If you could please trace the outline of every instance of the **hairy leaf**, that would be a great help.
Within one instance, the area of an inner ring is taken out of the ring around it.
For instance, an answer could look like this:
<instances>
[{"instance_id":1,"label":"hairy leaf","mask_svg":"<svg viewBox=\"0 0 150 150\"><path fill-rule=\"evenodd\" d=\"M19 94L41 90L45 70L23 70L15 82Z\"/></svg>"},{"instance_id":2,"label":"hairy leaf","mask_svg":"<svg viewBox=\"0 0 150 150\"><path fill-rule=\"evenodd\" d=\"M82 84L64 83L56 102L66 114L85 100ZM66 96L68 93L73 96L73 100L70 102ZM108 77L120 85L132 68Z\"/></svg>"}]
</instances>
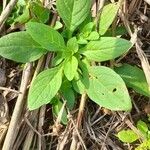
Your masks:
<instances>
[{"instance_id":1,"label":"hairy leaf","mask_svg":"<svg viewBox=\"0 0 150 150\"><path fill-rule=\"evenodd\" d=\"M74 31L78 25L80 25L85 19L89 13L90 11L91 4L91 0L57 0L56 3L57 9L60 16L63 20L67 27L70 31Z\"/></svg>"},{"instance_id":2,"label":"hairy leaf","mask_svg":"<svg viewBox=\"0 0 150 150\"><path fill-rule=\"evenodd\" d=\"M101 106L113 110L118 111L120 110L127 111L131 110L132 105L131 104L131 100L124 82L120 76L111 69L107 67L101 66L97 66L95 67L91 67L90 70L90 76L91 74L90 80L90 84L88 90L87 88L87 93L90 99L92 100Z\"/></svg>"},{"instance_id":3,"label":"hairy leaf","mask_svg":"<svg viewBox=\"0 0 150 150\"><path fill-rule=\"evenodd\" d=\"M49 103L51 100L57 93L60 88L62 81L62 68L58 67L56 68L54 68L46 70L40 73L35 80L29 91L28 100L28 106L30 110L36 109L45 104Z\"/></svg>"},{"instance_id":4,"label":"hairy leaf","mask_svg":"<svg viewBox=\"0 0 150 150\"><path fill-rule=\"evenodd\" d=\"M65 45L63 37L56 31L54 29L47 25L45 25L41 23L34 22L30 22L26 24L26 27L27 31L35 41L39 43L42 47L50 51L63 51L65 49Z\"/></svg>"},{"instance_id":5,"label":"hairy leaf","mask_svg":"<svg viewBox=\"0 0 150 150\"><path fill-rule=\"evenodd\" d=\"M1 39L0 37L0 55L8 59L13 60L15 61L24 63L29 62L36 60L42 56L42 55L46 53L46 52L38 43L34 41L30 35L26 32L24 31L20 31L22 32L15 32L2 37Z\"/></svg>"}]
</instances>

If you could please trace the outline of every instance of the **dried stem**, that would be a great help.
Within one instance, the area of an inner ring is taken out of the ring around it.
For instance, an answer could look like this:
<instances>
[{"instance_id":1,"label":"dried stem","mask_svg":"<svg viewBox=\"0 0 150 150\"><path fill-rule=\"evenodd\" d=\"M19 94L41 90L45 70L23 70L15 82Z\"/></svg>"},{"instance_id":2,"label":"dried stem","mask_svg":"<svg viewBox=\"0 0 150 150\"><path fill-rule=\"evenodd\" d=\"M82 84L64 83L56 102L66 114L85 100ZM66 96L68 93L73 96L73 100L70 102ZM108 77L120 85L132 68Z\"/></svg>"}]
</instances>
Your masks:
<instances>
[{"instance_id":1,"label":"dried stem","mask_svg":"<svg viewBox=\"0 0 150 150\"><path fill-rule=\"evenodd\" d=\"M23 72L20 89L20 92L23 94L19 94L12 116L8 130L3 146L2 150L10 150L13 144L12 141L14 141L13 138L15 133L14 132L16 129L21 113L23 109L24 101L25 101L24 97L26 93L28 83L31 73L32 64L31 63L27 63L25 68Z\"/></svg>"},{"instance_id":2,"label":"dried stem","mask_svg":"<svg viewBox=\"0 0 150 150\"><path fill-rule=\"evenodd\" d=\"M81 127L82 120L84 111L85 104L87 96L86 92L85 94L84 92L81 97L81 99L79 109L78 117L77 118L76 129L74 129L73 134L73 138L70 148L70 150L76 150L78 142L78 140L76 130L79 130Z\"/></svg>"}]
</instances>

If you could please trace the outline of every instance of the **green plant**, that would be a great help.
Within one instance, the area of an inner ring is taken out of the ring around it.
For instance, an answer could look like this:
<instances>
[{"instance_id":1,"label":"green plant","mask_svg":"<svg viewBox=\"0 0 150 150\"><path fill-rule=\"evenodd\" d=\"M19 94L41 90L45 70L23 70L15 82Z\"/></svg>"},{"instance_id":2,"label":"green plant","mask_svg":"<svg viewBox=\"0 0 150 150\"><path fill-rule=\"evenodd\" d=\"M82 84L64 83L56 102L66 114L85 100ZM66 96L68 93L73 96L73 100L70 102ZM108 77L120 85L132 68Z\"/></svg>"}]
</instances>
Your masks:
<instances>
[{"instance_id":1,"label":"green plant","mask_svg":"<svg viewBox=\"0 0 150 150\"><path fill-rule=\"evenodd\" d=\"M75 102L75 97L77 93L81 94L86 93L91 100L102 106L112 110L119 110L128 111L132 108L130 97L124 81L126 82L127 86L131 87L138 92L147 96L150 94L147 88L148 86L144 74L140 69L134 68L136 70L140 70L144 89L139 87L142 85L139 82L138 74L134 74L138 78L134 78L133 74L128 82L127 78L123 76L122 69L124 65L114 70L108 67L102 66L95 66L91 65L93 61L100 62L111 60L116 58L128 52L132 45L130 42L124 39L115 37L106 37L105 34L110 27L116 15L119 8L119 3L110 4L105 6L99 21L99 31L97 31L95 23L92 19L89 19L90 14L91 0L57 0L57 10L65 25L62 34L55 30L59 27L54 28L43 24L46 20L40 21L32 18L26 25L26 31L22 31L9 34L0 39L0 55L8 59L24 63L34 61L40 58L40 57L48 52L54 52L55 56L52 61L53 67L41 72L34 81L29 90L28 101L28 108L31 110L36 109L45 104L51 103L56 108L60 108L61 105L60 100L62 95L67 101L67 105L71 110ZM130 74L128 66L124 71ZM109 9L112 9L114 13L107 13ZM57 98L54 104L53 102L53 98ZM61 27L61 24L58 25Z\"/></svg>"},{"instance_id":2,"label":"green plant","mask_svg":"<svg viewBox=\"0 0 150 150\"><path fill-rule=\"evenodd\" d=\"M120 140L125 143L132 143L141 138L145 139L144 140L144 142L137 147L136 150L146 150L150 148L150 131L148 126L149 125L144 122L145 121L139 120L137 123L137 128L141 134L142 135L137 135L133 130L129 129L125 130L120 130L122 131L118 132L117 136L119 139Z\"/></svg>"}]
</instances>

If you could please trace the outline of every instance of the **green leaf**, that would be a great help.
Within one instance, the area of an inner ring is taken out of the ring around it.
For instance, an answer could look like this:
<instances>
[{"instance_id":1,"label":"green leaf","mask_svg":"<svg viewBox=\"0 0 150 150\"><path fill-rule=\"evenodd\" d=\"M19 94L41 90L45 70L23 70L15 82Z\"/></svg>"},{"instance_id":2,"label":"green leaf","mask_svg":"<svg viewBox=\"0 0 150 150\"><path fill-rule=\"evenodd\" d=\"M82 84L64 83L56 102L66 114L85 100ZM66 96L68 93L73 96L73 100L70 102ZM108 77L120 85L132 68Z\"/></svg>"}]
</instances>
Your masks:
<instances>
[{"instance_id":1,"label":"green leaf","mask_svg":"<svg viewBox=\"0 0 150 150\"><path fill-rule=\"evenodd\" d=\"M109 4L105 6L104 7L102 10L102 11L99 22L99 34L101 35L105 34L105 33L108 29L112 23L116 16L119 8L119 5L116 3L112 3L114 4Z\"/></svg>"},{"instance_id":2,"label":"green leaf","mask_svg":"<svg viewBox=\"0 0 150 150\"><path fill-rule=\"evenodd\" d=\"M92 31L88 37L85 39L90 40L98 40L99 39L99 35L96 31Z\"/></svg>"},{"instance_id":3,"label":"green leaf","mask_svg":"<svg viewBox=\"0 0 150 150\"><path fill-rule=\"evenodd\" d=\"M35 18L39 21L43 23L46 23L48 21L49 17L50 11L42 6L42 4L35 2L31 2L30 5L31 9L30 9L34 15Z\"/></svg>"},{"instance_id":4,"label":"green leaf","mask_svg":"<svg viewBox=\"0 0 150 150\"><path fill-rule=\"evenodd\" d=\"M52 60L52 66L56 66L60 64L63 60L64 58L62 52L58 52L60 53L57 53L56 58L55 56Z\"/></svg>"},{"instance_id":5,"label":"green leaf","mask_svg":"<svg viewBox=\"0 0 150 150\"><path fill-rule=\"evenodd\" d=\"M77 61L76 57L72 56L72 57L66 60L64 64L64 73L67 78L69 81L73 80L74 77L77 71L78 65L78 59Z\"/></svg>"},{"instance_id":6,"label":"green leaf","mask_svg":"<svg viewBox=\"0 0 150 150\"><path fill-rule=\"evenodd\" d=\"M63 104L59 99L55 98L52 100L55 101L52 105L52 111L54 116L57 117L60 115L61 117L61 122L65 125L66 125L68 121L67 117L67 113L65 109L64 109L62 113L61 111Z\"/></svg>"},{"instance_id":7,"label":"green leaf","mask_svg":"<svg viewBox=\"0 0 150 150\"><path fill-rule=\"evenodd\" d=\"M111 69L107 67L102 66L98 66L96 67L91 67L90 70L90 76L91 74L90 81L90 85L88 89L87 88L87 93L90 99L92 100L99 105L103 107L105 107L111 110L120 111L120 110L127 111L131 110L132 106L129 94L128 93L127 89L124 82L120 76Z\"/></svg>"},{"instance_id":8,"label":"green leaf","mask_svg":"<svg viewBox=\"0 0 150 150\"><path fill-rule=\"evenodd\" d=\"M26 5L26 1L24 0L18 0L17 5L20 6L25 6Z\"/></svg>"},{"instance_id":9,"label":"green leaf","mask_svg":"<svg viewBox=\"0 0 150 150\"><path fill-rule=\"evenodd\" d=\"M74 38L69 39L67 43L67 46L68 50L72 51L73 54L77 52L79 47L78 46L77 40L76 37L72 37Z\"/></svg>"},{"instance_id":10,"label":"green leaf","mask_svg":"<svg viewBox=\"0 0 150 150\"><path fill-rule=\"evenodd\" d=\"M26 27L27 31L35 41L39 43L42 47L50 51L62 51L66 48L65 45L63 37L56 31L54 29L47 25L45 25L41 23L34 22L30 22L26 24Z\"/></svg>"},{"instance_id":11,"label":"green leaf","mask_svg":"<svg viewBox=\"0 0 150 150\"><path fill-rule=\"evenodd\" d=\"M2 37L1 39L0 37L0 55L4 57L5 58L19 62L26 63L26 62L30 62L36 60L42 56L42 55L46 53L46 51L37 43L33 40L29 34L24 31L20 31L22 32L15 32Z\"/></svg>"},{"instance_id":12,"label":"green leaf","mask_svg":"<svg viewBox=\"0 0 150 150\"><path fill-rule=\"evenodd\" d=\"M137 127L145 137L146 138L147 138L148 132L148 127L146 123L141 120L140 119L137 123Z\"/></svg>"},{"instance_id":13,"label":"green leaf","mask_svg":"<svg viewBox=\"0 0 150 150\"><path fill-rule=\"evenodd\" d=\"M150 148L150 138L149 140L145 140L142 144L139 144L141 145L136 148L134 149L137 150L149 150Z\"/></svg>"},{"instance_id":14,"label":"green leaf","mask_svg":"<svg viewBox=\"0 0 150 150\"><path fill-rule=\"evenodd\" d=\"M89 23L85 25L81 31L81 33L85 35L89 35L92 31L94 27L94 22L89 22Z\"/></svg>"},{"instance_id":15,"label":"green leaf","mask_svg":"<svg viewBox=\"0 0 150 150\"><path fill-rule=\"evenodd\" d=\"M132 45L131 42L124 39L113 37L102 37L101 36L100 41L90 41L87 45L86 47L81 50L80 49L80 53L84 55L90 60L97 61L102 61L100 62L104 61L114 59L127 52Z\"/></svg>"},{"instance_id":16,"label":"green leaf","mask_svg":"<svg viewBox=\"0 0 150 150\"><path fill-rule=\"evenodd\" d=\"M49 103L51 100L57 93L61 86L62 80L62 68L58 67L56 68L54 68L46 70L40 73L34 81L29 91L28 100L28 107L31 111L32 110L36 109L45 104Z\"/></svg>"},{"instance_id":17,"label":"green leaf","mask_svg":"<svg viewBox=\"0 0 150 150\"><path fill-rule=\"evenodd\" d=\"M86 18L90 11L91 4L91 0L57 0L56 3L57 9L60 16L63 20L66 26L69 30L73 32Z\"/></svg>"},{"instance_id":18,"label":"green leaf","mask_svg":"<svg viewBox=\"0 0 150 150\"><path fill-rule=\"evenodd\" d=\"M122 142L131 143L137 140L138 139L139 139L138 135L133 131L128 129L129 130L123 130L118 133L117 136Z\"/></svg>"},{"instance_id":19,"label":"green leaf","mask_svg":"<svg viewBox=\"0 0 150 150\"><path fill-rule=\"evenodd\" d=\"M115 70L123 79L127 86L134 89L137 92L141 94L149 97L150 95L150 93L146 79L146 78L143 71L139 68L135 66L133 66L126 64L124 64L120 67L116 67Z\"/></svg>"},{"instance_id":20,"label":"green leaf","mask_svg":"<svg viewBox=\"0 0 150 150\"><path fill-rule=\"evenodd\" d=\"M86 91L87 88L88 90L89 86L89 75L88 68L86 63L82 61L80 61L79 64L80 71L79 69L75 76L74 80L72 82L73 87L76 92L82 94Z\"/></svg>"},{"instance_id":21,"label":"green leaf","mask_svg":"<svg viewBox=\"0 0 150 150\"><path fill-rule=\"evenodd\" d=\"M66 104L69 109L72 110L75 104L75 95L73 90L72 87L71 83L67 80L65 80L62 84L61 88L60 89L61 92L63 96L67 102Z\"/></svg>"},{"instance_id":22,"label":"green leaf","mask_svg":"<svg viewBox=\"0 0 150 150\"><path fill-rule=\"evenodd\" d=\"M57 30L63 27L63 25L60 21L56 21L54 28L56 30Z\"/></svg>"},{"instance_id":23,"label":"green leaf","mask_svg":"<svg viewBox=\"0 0 150 150\"><path fill-rule=\"evenodd\" d=\"M14 23L22 23L20 24L26 23L30 18L30 14L29 9L30 8L26 7L23 12L23 14L18 17L14 20Z\"/></svg>"}]
</instances>

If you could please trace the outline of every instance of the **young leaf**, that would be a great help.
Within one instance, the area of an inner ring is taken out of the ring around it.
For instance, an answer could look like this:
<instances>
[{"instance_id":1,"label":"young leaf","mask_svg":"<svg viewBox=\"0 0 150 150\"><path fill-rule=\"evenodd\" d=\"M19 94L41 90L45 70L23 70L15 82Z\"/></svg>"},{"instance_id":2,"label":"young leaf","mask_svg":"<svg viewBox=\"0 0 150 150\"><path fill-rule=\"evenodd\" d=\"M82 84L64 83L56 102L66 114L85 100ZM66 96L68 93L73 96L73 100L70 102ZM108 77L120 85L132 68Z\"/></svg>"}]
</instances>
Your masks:
<instances>
[{"instance_id":1,"label":"young leaf","mask_svg":"<svg viewBox=\"0 0 150 150\"><path fill-rule=\"evenodd\" d=\"M72 51L73 54L77 52L78 50L78 45L76 37L72 37L74 38L69 39L67 43L67 46L68 50Z\"/></svg>"},{"instance_id":2,"label":"young leaf","mask_svg":"<svg viewBox=\"0 0 150 150\"><path fill-rule=\"evenodd\" d=\"M58 67L56 68L54 68L46 70L40 73L35 80L29 91L28 100L28 107L31 111L32 110L36 109L45 104L49 103L51 100L57 93L60 88L62 81L62 68Z\"/></svg>"},{"instance_id":3,"label":"young leaf","mask_svg":"<svg viewBox=\"0 0 150 150\"><path fill-rule=\"evenodd\" d=\"M62 52L58 52L60 53L57 53L56 58L55 56L52 60L52 66L56 66L60 64L63 60L64 58Z\"/></svg>"},{"instance_id":4,"label":"young leaf","mask_svg":"<svg viewBox=\"0 0 150 150\"><path fill-rule=\"evenodd\" d=\"M90 11L91 4L91 0L57 0L56 3L57 9L60 16L63 20L68 29L73 32L85 19L89 13Z\"/></svg>"},{"instance_id":5,"label":"young leaf","mask_svg":"<svg viewBox=\"0 0 150 150\"><path fill-rule=\"evenodd\" d=\"M133 66L126 64L124 64L120 67L116 67L115 70L123 79L128 87L132 88L137 92L141 94L149 97L150 96L150 92L148 86L144 73L141 69L135 66Z\"/></svg>"},{"instance_id":6,"label":"young leaf","mask_svg":"<svg viewBox=\"0 0 150 150\"><path fill-rule=\"evenodd\" d=\"M42 3L35 2L31 2L30 5L31 8L30 9L35 16L35 18L39 21L43 23L46 23L48 21L50 12L48 9L43 7L42 4Z\"/></svg>"},{"instance_id":7,"label":"young leaf","mask_svg":"<svg viewBox=\"0 0 150 150\"><path fill-rule=\"evenodd\" d=\"M65 125L66 125L68 121L67 117L67 113L65 109L64 109L62 113L61 110L63 105L61 101L59 99L55 98L52 100L55 101L52 105L52 109L53 115L55 115L57 118L60 114L61 118L61 122Z\"/></svg>"},{"instance_id":8,"label":"young leaf","mask_svg":"<svg viewBox=\"0 0 150 150\"><path fill-rule=\"evenodd\" d=\"M137 123L137 127L140 131L145 137L146 138L147 138L148 132L149 131L148 128L147 124L141 120L140 119Z\"/></svg>"},{"instance_id":9,"label":"young leaf","mask_svg":"<svg viewBox=\"0 0 150 150\"><path fill-rule=\"evenodd\" d=\"M45 25L41 23L34 22L30 22L26 24L26 27L27 31L35 41L39 43L42 47L50 51L63 51L65 49L65 45L63 37L56 31L52 28L47 25Z\"/></svg>"},{"instance_id":10,"label":"young leaf","mask_svg":"<svg viewBox=\"0 0 150 150\"><path fill-rule=\"evenodd\" d=\"M90 41L87 45L86 47L81 50L80 49L80 53L84 55L90 60L97 61L102 61L100 62L104 61L114 59L118 57L128 51L131 46L132 46L131 42L124 39L113 37L102 37L101 36L100 41Z\"/></svg>"},{"instance_id":11,"label":"young leaf","mask_svg":"<svg viewBox=\"0 0 150 150\"><path fill-rule=\"evenodd\" d=\"M131 110L132 105L131 104L131 100L124 82L121 77L117 74L111 69L107 67L102 66L98 66L96 67L91 67L90 70L90 75L91 75L89 88L87 89L87 93L90 99L97 103L98 104L103 107L105 107L111 110L120 111L120 110L127 111Z\"/></svg>"},{"instance_id":12,"label":"young leaf","mask_svg":"<svg viewBox=\"0 0 150 150\"><path fill-rule=\"evenodd\" d=\"M138 139L139 139L138 135L133 131L128 129L129 130L123 130L118 133L117 136L122 142L131 143L137 140Z\"/></svg>"},{"instance_id":13,"label":"young leaf","mask_svg":"<svg viewBox=\"0 0 150 150\"><path fill-rule=\"evenodd\" d=\"M75 76L74 80L72 82L73 87L76 92L82 94L84 93L87 88L89 88L89 77L88 66L85 62L81 61L79 62L79 66L81 70L78 71Z\"/></svg>"},{"instance_id":14,"label":"young leaf","mask_svg":"<svg viewBox=\"0 0 150 150\"><path fill-rule=\"evenodd\" d=\"M54 28L56 30L57 30L63 27L63 25L60 21L56 21Z\"/></svg>"},{"instance_id":15,"label":"young leaf","mask_svg":"<svg viewBox=\"0 0 150 150\"><path fill-rule=\"evenodd\" d=\"M81 31L81 33L85 35L89 35L92 31L94 27L94 22L89 22L89 23L85 25Z\"/></svg>"},{"instance_id":16,"label":"young leaf","mask_svg":"<svg viewBox=\"0 0 150 150\"><path fill-rule=\"evenodd\" d=\"M64 66L64 73L68 80L71 81L74 77L78 67L78 61L75 56L73 56L69 58L65 61Z\"/></svg>"},{"instance_id":17,"label":"young leaf","mask_svg":"<svg viewBox=\"0 0 150 150\"><path fill-rule=\"evenodd\" d=\"M25 10L24 8L23 14L17 17L14 21L14 23L18 23L22 24L27 22L30 18L30 12L28 6L26 6Z\"/></svg>"},{"instance_id":18,"label":"young leaf","mask_svg":"<svg viewBox=\"0 0 150 150\"><path fill-rule=\"evenodd\" d=\"M8 59L13 60L15 61L24 63L29 62L36 60L42 56L42 55L46 53L46 52L38 43L34 41L28 33L24 31L20 31L22 32L15 32L2 37L1 39L0 37L0 55Z\"/></svg>"},{"instance_id":19,"label":"young leaf","mask_svg":"<svg viewBox=\"0 0 150 150\"><path fill-rule=\"evenodd\" d=\"M99 35L96 31L92 31L88 37L85 39L90 40L98 40L99 39Z\"/></svg>"},{"instance_id":20,"label":"young leaf","mask_svg":"<svg viewBox=\"0 0 150 150\"><path fill-rule=\"evenodd\" d=\"M137 150L149 150L150 148L150 139L146 140L136 148L134 149Z\"/></svg>"},{"instance_id":21,"label":"young leaf","mask_svg":"<svg viewBox=\"0 0 150 150\"><path fill-rule=\"evenodd\" d=\"M109 4L105 6L104 7L102 10L102 11L99 22L99 34L101 35L105 34L105 33L108 29L110 25L111 25L117 14L119 7L120 6L116 3L111 3L113 4Z\"/></svg>"}]
</instances>

